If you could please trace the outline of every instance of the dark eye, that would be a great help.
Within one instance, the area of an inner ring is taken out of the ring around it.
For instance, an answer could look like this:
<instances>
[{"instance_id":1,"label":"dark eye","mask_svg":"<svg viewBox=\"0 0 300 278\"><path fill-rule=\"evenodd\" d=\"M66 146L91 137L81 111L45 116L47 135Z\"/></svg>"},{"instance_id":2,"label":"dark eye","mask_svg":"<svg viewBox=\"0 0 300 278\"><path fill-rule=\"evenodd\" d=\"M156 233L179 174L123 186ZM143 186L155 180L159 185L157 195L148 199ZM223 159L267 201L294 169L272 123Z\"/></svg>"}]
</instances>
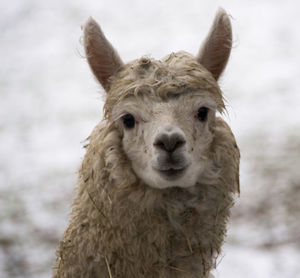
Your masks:
<instances>
[{"instance_id":1,"label":"dark eye","mask_svg":"<svg viewBox=\"0 0 300 278\"><path fill-rule=\"evenodd\" d=\"M135 125L135 119L132 115L128 113L129 114L126 114L122 117L123 123L126 128L133 128Z\"/></svg>"},{"instance_id":2,"label":"dark eye","mask_svg":"<svg viewBox=\"0 0 300 278\"><path fill-rule=\"evenodd\" d=\"M209 109L206 107L201 107L198 109L198 113L197 116L199 120L203 122L206 121Z\"/></svg>"}]
</instances>

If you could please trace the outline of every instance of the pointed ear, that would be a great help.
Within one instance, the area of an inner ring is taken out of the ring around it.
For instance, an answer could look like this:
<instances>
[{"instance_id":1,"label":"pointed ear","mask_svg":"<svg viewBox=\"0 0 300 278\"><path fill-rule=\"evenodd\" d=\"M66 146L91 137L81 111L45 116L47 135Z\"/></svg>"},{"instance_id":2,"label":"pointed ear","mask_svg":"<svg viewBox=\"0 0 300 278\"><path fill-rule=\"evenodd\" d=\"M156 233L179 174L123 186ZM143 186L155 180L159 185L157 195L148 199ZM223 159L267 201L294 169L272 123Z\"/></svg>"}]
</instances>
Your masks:
<instances>
[{"instance_id":1,"label":"pointed ear","mask_svg":"<svg viewBox=\"0 0 300 278\"><path fill-rule=\"evenodd\" d=\"M84 46L87 60L93 73L97 79L102 85L106 92L108 92L110 88L109 79L123 64L118 54L114 49L110 43L105 37L100 27L97 23L93 18L89 18L87 22L84 27Z\"/></svg>"},{"instance_id":2,"label":"pointed ear","mask_svg":"<svg viewBox=\"0 0 300 278\"><path fill-rule=\"evenodd\" d=\"M224 10L220 8L216 14L215 19L211 28L208 35L199 51L197 58L198 62L211 72L216 80L219 78L226 66L230 53L232 45L232 32L230 20L228 15Z\"/></svg>"}]
</instances>

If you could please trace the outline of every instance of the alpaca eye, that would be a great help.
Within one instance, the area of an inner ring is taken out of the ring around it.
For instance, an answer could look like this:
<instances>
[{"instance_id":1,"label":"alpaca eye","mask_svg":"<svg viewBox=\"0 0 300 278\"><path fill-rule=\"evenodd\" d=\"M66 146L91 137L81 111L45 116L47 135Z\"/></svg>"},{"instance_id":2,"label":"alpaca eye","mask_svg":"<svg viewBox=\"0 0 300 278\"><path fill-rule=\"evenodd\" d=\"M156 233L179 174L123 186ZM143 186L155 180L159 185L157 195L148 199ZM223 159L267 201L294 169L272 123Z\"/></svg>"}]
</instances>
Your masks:
<instances>
[{"instance_id":1,"label":"alpaca eye","mask_svg":"<svg viewBox=\"0 0 300 278\"><path fill-rule=\"evenodd\" d=\"M208 113L209 109L206 107L201 107L198 109L198 113L197 116L200 121L204 122L207 118Z\"/></svg>"},{"instance_id":2,"label":"alpaca eye","mask_svg":"<svg viewBox=\"0 0 300 278\"><path fill-rule=\"evenodd\" d=\"M132 115L128 113L129 114L126 114L122 117L123 123L126 128L133 128L135 125L135 119Z\"/></svg>"}]
</instances>

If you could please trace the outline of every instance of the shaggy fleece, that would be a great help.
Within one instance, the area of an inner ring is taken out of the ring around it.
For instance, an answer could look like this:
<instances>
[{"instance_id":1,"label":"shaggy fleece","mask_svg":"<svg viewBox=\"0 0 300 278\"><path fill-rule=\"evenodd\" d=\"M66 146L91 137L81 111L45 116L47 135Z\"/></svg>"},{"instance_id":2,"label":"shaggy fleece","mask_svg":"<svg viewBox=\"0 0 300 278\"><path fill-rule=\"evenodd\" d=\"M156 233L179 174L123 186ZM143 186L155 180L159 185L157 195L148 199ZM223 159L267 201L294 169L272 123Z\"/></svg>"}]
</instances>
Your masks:
<instances>
[{"instance_id":1,"label":"shaggy fleece","mask_svg":"<svg viewBox=\"0 0 300 278\"><path fill-rule=\"evenodd\" d=\"M214 267L226 233L226 226L232 205L234 193L239 192L239 151L232 132L223 119L217 117L211 127L214 137L203 159L207 166L196 185L190 188L175 188L157 189L147 186L136 176L122 148L123 131L113 119L112 113L114 106L128 98L134 97L137 102L146 100L150 98L156 101L166 101L177 94L205 94L215 100L219 113L225 109L221 91L214 77L190 55L184 52L172 54L160 61L144 57L124 66L111 79L111 86L105 105L105 119L96 127L90 136L86 154L79 172L77 195L74 201L70 224L65 232L57 253L58 258L53 277L118 278L131 277L146 278L181 278L208 277L210 270Z\"/></svg>"}]
</instances>

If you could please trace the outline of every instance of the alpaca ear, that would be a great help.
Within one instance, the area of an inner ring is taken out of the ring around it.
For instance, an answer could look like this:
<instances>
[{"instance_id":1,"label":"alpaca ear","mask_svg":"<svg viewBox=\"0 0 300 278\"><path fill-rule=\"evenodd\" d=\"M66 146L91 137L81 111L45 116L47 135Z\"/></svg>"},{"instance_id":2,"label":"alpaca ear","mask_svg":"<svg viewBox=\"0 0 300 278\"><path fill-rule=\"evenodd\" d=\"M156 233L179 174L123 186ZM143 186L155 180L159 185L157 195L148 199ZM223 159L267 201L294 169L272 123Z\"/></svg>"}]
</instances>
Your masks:
<instances>
[{"instance_id":1,"label":"alpaca ear","mask_svg":"<svg viewBox=\"0 0 300 278\"><path fill-rule=\"evenodd\" d=\"M230 53L232 45L232 32L230 20L228 15L224 10L220 8L216 14L215 19L211 28L197 56L197 61L210 71L216 80L219 78L226 66Z\"/></svg>"},{"instance_id":2,"label":"alpaca ear","mask_svg":"<svg viewBox=\"0 0 300 278\"><path fill-rule=\"evenodd\" d=\"M100 27L94 19L90 17L84 27L84 46L87 60L93 73L97 79L102 85L106 92L108 92L110 88L110 84L109 79L123 64L118 54L114 49L110 43L105 37Z\"/></svg>"}]
</instances>

